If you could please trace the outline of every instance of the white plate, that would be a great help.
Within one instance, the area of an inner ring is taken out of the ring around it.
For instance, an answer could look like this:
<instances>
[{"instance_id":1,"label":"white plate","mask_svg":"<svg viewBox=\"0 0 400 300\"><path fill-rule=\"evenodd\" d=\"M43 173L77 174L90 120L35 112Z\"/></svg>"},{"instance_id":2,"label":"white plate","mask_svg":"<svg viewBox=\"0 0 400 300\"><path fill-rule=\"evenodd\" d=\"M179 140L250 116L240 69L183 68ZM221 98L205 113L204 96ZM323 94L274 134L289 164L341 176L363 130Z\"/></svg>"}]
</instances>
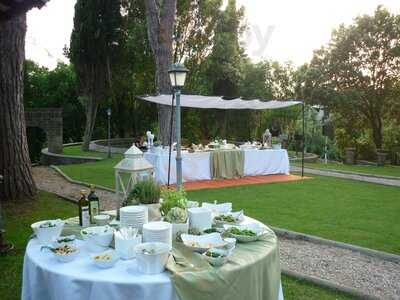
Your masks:
<instances>
[{"instance_id":1,"label":"white plate","mask_svg":"<svg viewBox=\"0 0 400 300\"><path fill-rule=\"evenodd\" d=\"M202 253L212 248L218 248L223 247L228 244L227 243L227 242L223 240L220 233L214 232L216 233L212 233L199 236L195 235L185 234L181 234L181 238L185 246L191 249L196 252Z\"/></svg>"}]
</instances>

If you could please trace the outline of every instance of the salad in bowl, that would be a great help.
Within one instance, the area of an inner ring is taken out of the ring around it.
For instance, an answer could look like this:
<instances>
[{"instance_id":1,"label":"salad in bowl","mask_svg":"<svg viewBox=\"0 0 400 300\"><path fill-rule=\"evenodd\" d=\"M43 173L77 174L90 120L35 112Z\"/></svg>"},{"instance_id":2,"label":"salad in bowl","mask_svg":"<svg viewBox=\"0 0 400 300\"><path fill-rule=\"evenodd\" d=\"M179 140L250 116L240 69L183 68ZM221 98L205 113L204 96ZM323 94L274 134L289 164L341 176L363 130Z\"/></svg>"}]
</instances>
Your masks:
<instances>
[{"instance_id":1,"label":"salad in bowl","mask_svg":"<svg viewBox=\"0 0 400 300\"><path fill-rule=\"evenodd\" d=\"M96 252L100 252L105 250L109 247L114 235L114 229L107 225L103 226L99 226L89 227L81 230L81 235L87 246L89 251Z\"/></svg>"},{"instance_id":2,"label":"salad in bowl","mask_svg":"<svg viewBox=\"0 0 400 300\"><path fill-rule=\"evenodd\" d=\"M242 242L250 242L258 240L265 232L265 229L257 223L248 223L250 224L242 225L224 225L225 233L226 234L231 237L235 238L237 241Z\"/></svg>"},{"instance_id":3,"label":"salad in bowl","mask_svg":"<svg viewBox=\"0 0 400 300\"><path fill-rule=\"evenodd\" d=\"M60 219L55 219L57 220L46 220L37 222L32 224L31 227L36 236L41 244L44 245L51 245L55 239L59 237L60 236L64 226L64 222Z\"/></svg>"}]
</instances>

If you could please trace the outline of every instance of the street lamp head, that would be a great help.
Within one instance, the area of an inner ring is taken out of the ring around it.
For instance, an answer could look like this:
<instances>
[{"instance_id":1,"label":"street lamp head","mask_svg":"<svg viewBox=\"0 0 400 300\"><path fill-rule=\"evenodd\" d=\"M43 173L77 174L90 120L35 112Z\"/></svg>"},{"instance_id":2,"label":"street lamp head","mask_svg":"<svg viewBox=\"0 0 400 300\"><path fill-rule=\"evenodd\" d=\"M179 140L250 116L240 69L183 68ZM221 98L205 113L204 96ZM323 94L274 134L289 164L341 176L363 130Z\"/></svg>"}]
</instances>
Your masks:
<instances>
[{"instance_id":1,"label":"street lamp head","mask_svg":"<svg viewBox=\"0 0 400 300\"><path fill-rule=\"evenodd\" d=\"M184 65L180 63L176 63L171 65L168 71L170 78L172 87L175 88L179 88L183 87L185 83L186 75L188 73L188 69L186 69Z\"/></svg>"},{"instance_id":2,"label":"street lamp head","mask_svg":"<svg viewBox=\"0 0 400 300\"><path fill-rule=\"evenodd\" d=\"M112 113L111 108L107 108L107 116L111 117L109 116L111 116L111 111Z\"/></svg>"}]
</instances>

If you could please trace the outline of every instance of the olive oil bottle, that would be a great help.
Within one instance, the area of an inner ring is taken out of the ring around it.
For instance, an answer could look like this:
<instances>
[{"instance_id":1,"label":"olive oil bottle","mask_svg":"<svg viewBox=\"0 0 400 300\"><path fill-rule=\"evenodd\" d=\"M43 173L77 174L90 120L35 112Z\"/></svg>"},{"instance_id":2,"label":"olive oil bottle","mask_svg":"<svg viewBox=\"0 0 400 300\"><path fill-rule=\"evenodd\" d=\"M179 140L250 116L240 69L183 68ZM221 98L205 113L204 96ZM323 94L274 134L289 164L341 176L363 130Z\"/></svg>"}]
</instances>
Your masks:
<instances>
[{"instance_id":1,"label":"olive oil bottle","mask_svg":"<svg viewBox=\"0 0 400 300\"><path fill-rule=\"evenodd\" d=\"M99 199L95 192L95 185L91 184L93 185L90 185L90 192L88 196L89 206L90 217L90 221L92 224L95 223L94 216L98 215L100 211L100 204Z\"/></svg>"},{"instance_id":2,"label":"olive oil bottle","mask_svg":"<svg viewBox=\"0 0 400 300\"><path fill-rule=\"evenodd\" d=\"M89 202L86 195L86 191L85 190L81 190L81 197L78 203L79 209L79 222L80 226L85 227L91 226L90 225L89 204Z\"/></svg>"}]
</instances>

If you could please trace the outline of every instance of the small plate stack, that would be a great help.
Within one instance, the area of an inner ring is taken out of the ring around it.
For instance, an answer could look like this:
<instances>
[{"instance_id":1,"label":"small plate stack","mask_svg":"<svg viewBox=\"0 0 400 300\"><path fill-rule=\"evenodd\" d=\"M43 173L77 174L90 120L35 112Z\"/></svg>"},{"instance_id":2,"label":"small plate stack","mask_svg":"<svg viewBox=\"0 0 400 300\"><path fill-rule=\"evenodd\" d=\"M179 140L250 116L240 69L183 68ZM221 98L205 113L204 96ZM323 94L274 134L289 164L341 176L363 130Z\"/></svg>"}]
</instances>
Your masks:
<instances>
[{"instance_id":1,"label":"small plate stack","mask_svg":"<svg viewBox=\"0 0 400 300\"><path fill-rule=\"evenodd\" d=\"M127 207L122 207L120 210L120 226L123 227L133 227L138 229L141 231L144 224L148 223L148 208L145 206L125 206Z\"/></svg>"},{"instance_id":2,"label":"small plate stack","mask_svg":"<svg viewBox=\"0 0 400 300\"><path fill-rule=\"evenodd\" d=\"M147 243L148 242L158 242L168 244L171 248L172 246L172 226L171 224L167 222L158 221L156 222L151 222L143 225L143 242Z\"/></svg>"}]
</instances>

